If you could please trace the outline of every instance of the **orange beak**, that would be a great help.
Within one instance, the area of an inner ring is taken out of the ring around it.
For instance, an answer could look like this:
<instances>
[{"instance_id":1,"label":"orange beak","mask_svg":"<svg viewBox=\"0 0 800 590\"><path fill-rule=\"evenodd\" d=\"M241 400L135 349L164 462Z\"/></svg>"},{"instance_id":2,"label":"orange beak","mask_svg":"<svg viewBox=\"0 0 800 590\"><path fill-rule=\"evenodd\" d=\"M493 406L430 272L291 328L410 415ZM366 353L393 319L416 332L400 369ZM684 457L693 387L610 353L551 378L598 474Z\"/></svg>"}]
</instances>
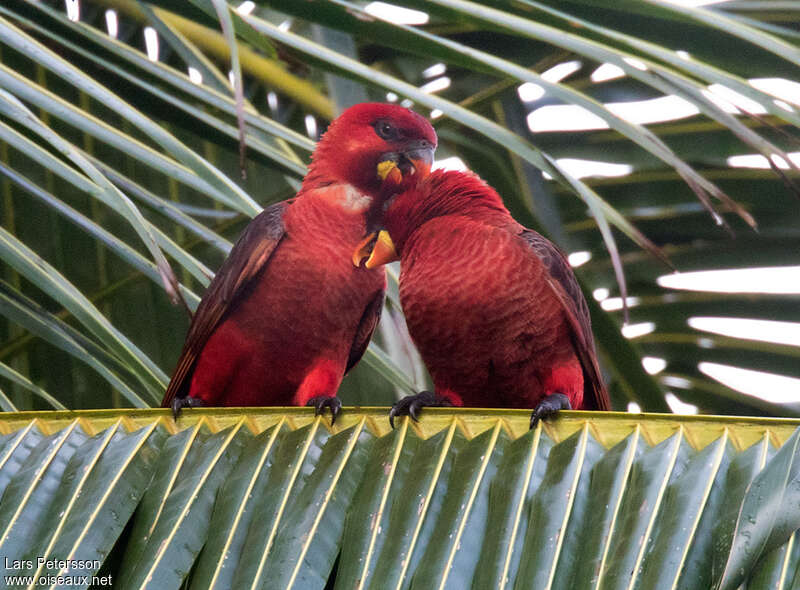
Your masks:
<instances>
[{"instance_id":1,"label":"orange beak","mask_svg":"<svg viewBox=\"0 0 800 590\"><path fill-rule=\"evenodd\" d=\"M373 244L376 240L377 234L376 232L370 232L367 236L360 241L353 252L352 258L352 262L355 267L360 267L362 260L371 257L371 253Z\"/></svg>"},{"instance_id":2,"label":"orange beak","mask_svg":"<svg viewBox=\"0 0 800 590\"><path fill-rule=\"evenodd\" d=\"M393 193L402 183L403 177L400 169L395 161L391 160L386 160L379 163L377 167L377 175L383 182L381 192ZM360 267L362 260L368 259L368 263L374 258L373 246L379 237L377 232L371 232L357 244L352 256L352 262L355 267ZM373 268L379 264L374 264L366 268Z\"/></svg>"},{"instance_id":3,"label":"orange beak","mask_svg":"<svg viewBox=\"0 0 800 590\"><path fill-rule=\"evenodd\" d=\"M371 269L398 260L399 257L389 234L386 230L381 230L378 235L370 255L365 264L366 268Z\"/></svg>"},{"instance_id":4,"label":"orange beak","mask_svg":"<svg viewBox=\"0 0 800 590\"><path fill-rule=\"evenodd\" d=\"M366 259L365 268L372 269L399 259L393 243L387 231L382 230L378 233L371 232L358 243L352 255L352 262L355 267L360 267L362 260ZM426 141L421 141L410 144L407 150L403 152L401 157L410 162L414 169L413 173L423 178L430 174L435 146ZM403 174L397 162L393 159L388 159L379 163L377 167L377 175L382 181L382 192L388 197L399 189L404 179Z\"/></svg>"},{"instance_id":5,"label":"orange beak","mask_svg":"<svg viewBox=\"0 0 800 590\"><path fill-rule=\"evenodd\" d=\"M402 174L396 162L392 160L387 160L379 163L377 167L377 174L385 184L390 183L399 185L402 181Z\"/></svg>"}]
</instances>

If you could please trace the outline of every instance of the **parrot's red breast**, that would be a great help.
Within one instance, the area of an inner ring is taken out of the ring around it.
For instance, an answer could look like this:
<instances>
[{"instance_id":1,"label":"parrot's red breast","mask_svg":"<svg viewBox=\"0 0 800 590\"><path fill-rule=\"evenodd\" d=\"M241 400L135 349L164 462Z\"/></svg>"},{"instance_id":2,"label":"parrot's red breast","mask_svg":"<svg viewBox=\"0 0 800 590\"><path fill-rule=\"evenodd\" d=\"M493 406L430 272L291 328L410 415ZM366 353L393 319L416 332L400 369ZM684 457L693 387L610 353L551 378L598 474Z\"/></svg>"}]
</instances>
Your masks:
<instances>
[{"instance_id":1,"label":"parrot's red breast","mask_svg":"<svg viewBox=\"0 0 800 590\"><path fill-rule=\"evenodd\" d=\"M472 173L435 172L393 200L383 222L401 259L400 296L410 333L433 377L437 395L455 405L532 408L550 394L561 393L568 397L572 408L609 409L608 396L599 373L586 302L565 257L555 246L540 235L519 225L511 216L495 191Z\"/></svg>"},{"instance_id":2,"label":"parrot's red breast","mask_svg":"<svg viewBox=\"0 0 800 590\"><path fill-rule=\"evenodd\" d=\"M202 399L209 405L245 406L256 405L305 405L311 398L321 395L334 395L345 372L353 346L365 346L379 316L384 297L385 275L382 269L354 268L349 259L352 250L365 233L364 214L366 207L352 208L342 207L339 201L353 197L341 184L312 191L284 208L282 218L284 235L266 265L208 340L199 356L192 377L188 395ZM364 327L363 342L355 342L364 314L369 325Z\"/></svg>"},{"instance_id":3,"label":"parrot's red breast","mask_svg":"<svg viewBox=\"0 0 800 590\"><path fill-rule=\"evenodd\" d=\"M397 105L359 104L347 110L331 124L314 153L312 164L296 198L268 207L249 224L209 286L195 314L185 344L162 405L178 412L183 406L200 405L244 406L251 405L302 405L314 400L334 398L343 376L363 355L380 315L385 291L385 270L354 267L351 260L353 250L363 241L385 185L377 166L388 159L396 163L400 171L413 173L418 158L424 160L419 169L427 171L436 143L435 131L423 117Z\"/></svg>"}]
</instances>

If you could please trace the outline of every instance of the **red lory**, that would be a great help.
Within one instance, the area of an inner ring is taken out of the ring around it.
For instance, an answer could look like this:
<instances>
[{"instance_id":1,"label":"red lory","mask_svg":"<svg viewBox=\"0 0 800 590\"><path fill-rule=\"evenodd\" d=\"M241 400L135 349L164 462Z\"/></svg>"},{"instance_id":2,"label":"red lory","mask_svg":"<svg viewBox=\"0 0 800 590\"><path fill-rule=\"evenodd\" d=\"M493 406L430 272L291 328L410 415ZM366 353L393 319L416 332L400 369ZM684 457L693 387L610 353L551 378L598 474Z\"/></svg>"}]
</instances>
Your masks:
<instances>
[{"instance_id":1,"label":"red lory","mask_svg":"<svg viewBox=\"0 0 800 590\"><path fill-rule=\"evenodd\" d=\"M352 254L370 233L368 225L379 217L382 191L405 176L429 172L437 139L434 130L424 117L396 105L366 103L353 106L331 123L312 156L312 162L298 194L290 200L270 206L249 223L211 283L194 315L183 350L161 406L172 408L176 417L182 408L194 406L312 405L319 414L328 406L334 421L342 405L336 394L343 377L361 358L380 317L386 284L384 269L355 268L351 262ZM381 162L392 162L390 175L382 174Z\"/></svg>"},{"instance_id":2,"label":"red lory","mask_svg":"<svg viewBox=\"0 0 800 590\"><path fill-rule=\"evenodd\" d=\"M587 304L564 254L546 238L514 221L496 191L473 173L435 171L429 175L402 179L409 187L388 202L381 231L365 267L372 268L400 258L400 299L411 336L431 374L436 390L402 398L391 410L390 423L400 414L415 418L422 406L456 406L532 408L531 426L562 409L610 410L609 398L599 370Z\"/></svg>"}]
</instances>

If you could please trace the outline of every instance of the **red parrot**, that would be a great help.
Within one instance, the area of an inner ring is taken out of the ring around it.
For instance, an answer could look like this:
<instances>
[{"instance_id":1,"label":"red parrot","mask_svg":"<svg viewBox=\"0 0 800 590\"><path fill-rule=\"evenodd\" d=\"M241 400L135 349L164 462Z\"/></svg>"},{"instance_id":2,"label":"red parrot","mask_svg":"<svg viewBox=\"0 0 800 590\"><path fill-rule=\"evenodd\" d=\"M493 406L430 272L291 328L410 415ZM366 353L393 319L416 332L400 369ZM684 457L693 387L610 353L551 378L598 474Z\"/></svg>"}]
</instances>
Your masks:
<instances>
[{"instance_id":1,"label":"red parrot","mask_svg":"<svg viewBox=\"0 0 800 590\"><path fill-rule=\"evenodd\" d=\"M312 163L296 197L268 207L250 222L209 286L193 318L184 347L162 403L177 415L184 406L314 405L318 414L329 406L334 421L342 404L335 395L345 373L358 363L366 348L381 312L386 284L384 269L355 268L350 261L354 250L365 243L365 236L382 203L380 192L405 175L429 171L437 139L433 128L422 116L396 105L366 103L353 106L332 122L312 156ZM393 174L385 181L379 163L391 161Z\"/></svg>"},{"instance_id":2,"label":"red parrot","mask_svg":"<svg viewBox=\"0 0 800 590\"><path fill-rule=\"evenodd\" d=\"M565 256L547 239L515 221L494 189L472 173L434 171L430 175L402 179L411 186L388 202L381 231L366 267L372 268L398 258L401 262L400 298L410 333L434 379L435 391L405 397L395 404L389 416L393 426L394 416L410 414L414 419L421 406L465 406L534 408L530 425L565 408L610 410L609 398L598 367L587 304Z\"/></svg>"}]
</instances>

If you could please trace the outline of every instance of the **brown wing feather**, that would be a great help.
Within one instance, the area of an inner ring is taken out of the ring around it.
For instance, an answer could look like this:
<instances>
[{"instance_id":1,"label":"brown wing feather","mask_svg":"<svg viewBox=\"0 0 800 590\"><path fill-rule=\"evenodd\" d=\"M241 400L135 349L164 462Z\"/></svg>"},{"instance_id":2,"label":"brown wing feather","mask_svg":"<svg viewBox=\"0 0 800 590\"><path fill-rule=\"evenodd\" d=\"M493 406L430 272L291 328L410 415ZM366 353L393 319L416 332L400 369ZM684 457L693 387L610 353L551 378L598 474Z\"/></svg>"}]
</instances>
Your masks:
<instances>
[{"instance_id":1,"label":"brown wing feather","mask_svg":"<svg viewBox=\"0 0 800 590\"><path fill-rule=\"evenodd\" d=\"M371 339L373 333L380 319L385 297L385 290L380 290L367 306L359 323L349 355L345 373L349 372L359 361L363 355Z\"/></svg>"},{"instance_id":2,"label":"brown wing feather","mask_svg":"<svg viewBox=\"0 0 800 590\"><path fill-rule=\"evenodd\" d=\"M174 398L186 395L195 363L207 341L230 306L246 285L264 266L278 245L284 234L283 214L291 201L285 201L268 207L250 222L211 282L195 313L180 357L162 403L162 407L170 407Z\"/></svg>"},{"instance_id":3,"label":"brown wing feather","mask_svg":"<svg viewBox=\"0 0 800 590\"><path fill-rule=\"evenodd\" d=\"M610 399L599 369L591 326L591 322L588 306L575 276L565 256L556 246L539 234L531 230L525 229L520 233L548 270L550 275L549 283L552 290L560 300L572 328L573 340L577 354L583 368L585 380L584 389L584 404L588 409L603 410L610 410Z\"/></svg>"}]
</instances>

